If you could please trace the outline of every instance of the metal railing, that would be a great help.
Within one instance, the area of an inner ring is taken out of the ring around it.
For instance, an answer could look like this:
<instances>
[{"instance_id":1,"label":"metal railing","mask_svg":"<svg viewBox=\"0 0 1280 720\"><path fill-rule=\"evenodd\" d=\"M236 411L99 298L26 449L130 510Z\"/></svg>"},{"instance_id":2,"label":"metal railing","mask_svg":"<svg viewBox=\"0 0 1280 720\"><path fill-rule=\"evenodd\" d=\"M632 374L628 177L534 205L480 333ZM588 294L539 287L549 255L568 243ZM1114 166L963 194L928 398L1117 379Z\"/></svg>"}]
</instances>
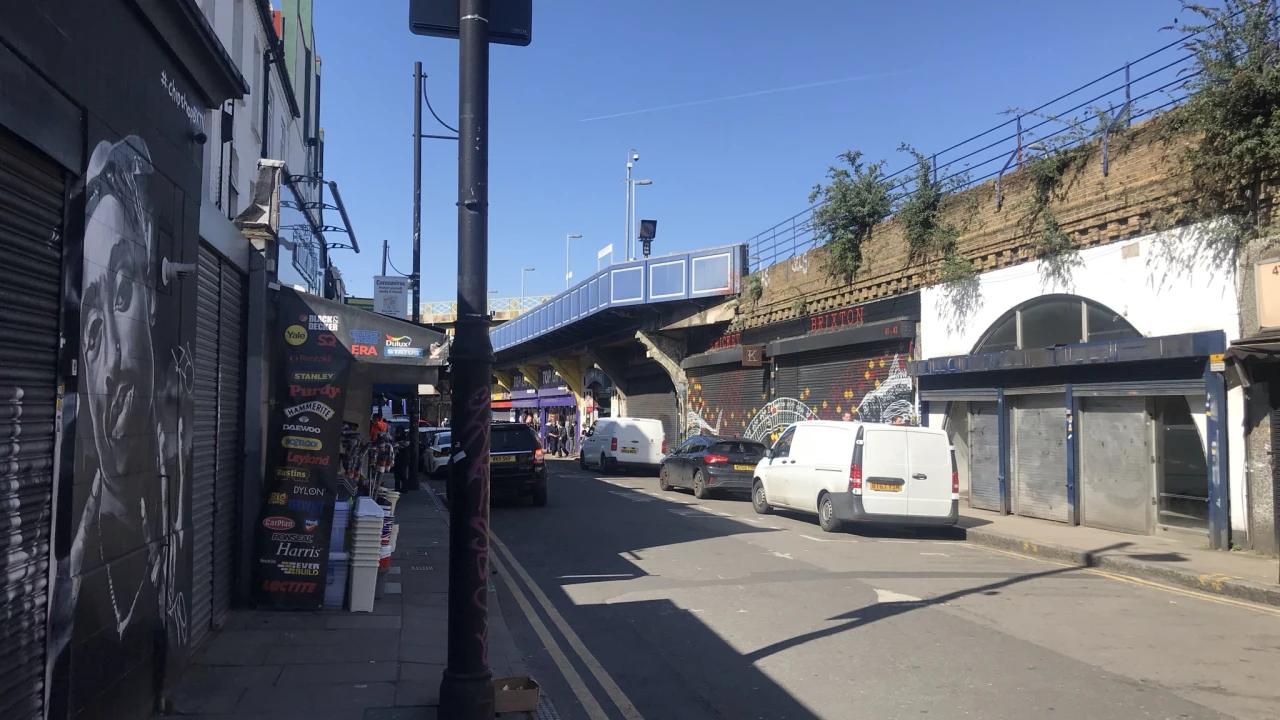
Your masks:
<instances>
[{"instance_id":1,"label":"metal railing","mask_svg":"<svg viewBox=\"0 0 1280 720\"><path fill-rule=\"evenodd\" d=\"M1187 82L1196 75L1193 53L1184 46L1189 36L1179 36L1176 40L1118 68L1030 110L1008 109L1011 119L929 156L932 183L948 183L958 190L997 180L997 207L1002 203L1002 176L1020 168L1038 154L1049 153L1101 139L1103 174L1109 173L1109 136L1123 127L1154 116L1180 104L1188 97ZM816 204L749 239L751 273L791 258L823 243L815 235L812 224ZM917 162L888 175L895 204L914 190Z\"/></svg>"},{"instance_id":2,"label":"metal railing","mask_svg":"<svg viewBox=\"0 0 1280 720\"><path fill-rule=\"evenodd\" d=\"M489 313L503 319L509 319L532 309L556 296L553 295L543 295L512 298L491 298L488 302ZM457 316L457 301L427 301L420 304L421 312L424 322L431 323L443 323L455 321Z\"/></svg>"}]
</instances>

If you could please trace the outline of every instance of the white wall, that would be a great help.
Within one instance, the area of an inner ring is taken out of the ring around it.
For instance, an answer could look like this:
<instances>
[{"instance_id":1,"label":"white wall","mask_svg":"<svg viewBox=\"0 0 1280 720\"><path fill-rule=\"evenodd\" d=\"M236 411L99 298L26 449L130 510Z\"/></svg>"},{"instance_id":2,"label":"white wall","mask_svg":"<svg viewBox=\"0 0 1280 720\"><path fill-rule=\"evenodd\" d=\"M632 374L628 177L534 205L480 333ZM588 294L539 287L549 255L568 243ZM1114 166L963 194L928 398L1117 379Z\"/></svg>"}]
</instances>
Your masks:
<instances>
[{"instance_id":1,"label":"white wall","mask_svg":"<svg viewBox=\"0 0 1280 720\"><path fill-rule=\"evenodd\" d=\"M1100 303L1123 317L1144 336L1153 337L1221 329L1229 342L1240 337L1240 323L1234 274L1229 261L1219 260L1199 248L1200 232L1195 228L1151 234L1134 240L1084 250L1066 285L1049 281L1043 260L979 275L976 296L961 298L943 286L932 286L921 291L921 331L917 343L921 359L970 354L994 323L1012 308L1042 295L1067 292ZM1241 388L1232 388L1227 397L1229 499L1233 531L1247 531L1244 431L1240 419L1245 407ZM931 406L930 424L945 420L942 414L935 417Z\"/></svg>"}]
</instances>

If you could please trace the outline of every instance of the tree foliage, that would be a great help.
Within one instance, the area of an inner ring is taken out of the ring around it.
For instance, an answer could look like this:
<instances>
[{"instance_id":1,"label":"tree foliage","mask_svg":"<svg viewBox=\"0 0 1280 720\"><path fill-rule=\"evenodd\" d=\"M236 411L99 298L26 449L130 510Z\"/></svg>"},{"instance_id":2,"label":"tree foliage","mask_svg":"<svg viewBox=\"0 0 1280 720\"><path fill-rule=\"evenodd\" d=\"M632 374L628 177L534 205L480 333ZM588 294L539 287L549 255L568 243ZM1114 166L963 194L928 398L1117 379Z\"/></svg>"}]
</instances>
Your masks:
<instances>
[{"instance_id":1,"label":"tree foliage","mask_svg":"<svg viewBox=\"0 0 1280 720\"><path fill-rule=\"evenodd\" d=\"M1189 37L1184 46L1194 54L1195 70L1184 85L1190 94L1185 104L1168 115L1164 129L1167 138L1189 135L1195 138L1182 154L1180 160L1192 188L1194 219L1225 218L1228 238L1234 243L1258 237L1269 224L1271 212L1265 206L1264 182L1273 177L1280 154L1280 34L1276 22L1277 0L1222 0L1220 8L1184 2L1183 9L1199 15L1204 21L1179 27Z\"/></svg>"},{"instance_id":2,"label":"tree foliage","mask_svg":"<svg viewBox=\"0 0 1280 720\"><path fill-rule=\"evenodd\" d=\"M907 238L909 256L913 260L931 256L948 256L954 252L956 243L960 236L960 231L955 224L946 220L943 201L967 183L967 173L936 180L934 166L930 158L904 143L899 147L899 151L909 153L916 161L912 190L904 194L899 203L895 215Z\"/></svg>"},{"instance_id":3,"label":"tree foliage","mask_svg":"<svg viewBox=\"0 0 1280 720\"><path fill-rule=\"evenodd\" d=\"M850 281L861 267L863 259L862 245L870 237L873 227L891 215L893 205L890 184L883 174L884 161L865 165L860 151L847 151L839 156L847 167L830 166L827 174L828 184L816 184L809 198L810 203L822 201L813 212L811 221L815 239L819 242L825 242L829 250L828 273Z\"/></svg>"}]
</instances>

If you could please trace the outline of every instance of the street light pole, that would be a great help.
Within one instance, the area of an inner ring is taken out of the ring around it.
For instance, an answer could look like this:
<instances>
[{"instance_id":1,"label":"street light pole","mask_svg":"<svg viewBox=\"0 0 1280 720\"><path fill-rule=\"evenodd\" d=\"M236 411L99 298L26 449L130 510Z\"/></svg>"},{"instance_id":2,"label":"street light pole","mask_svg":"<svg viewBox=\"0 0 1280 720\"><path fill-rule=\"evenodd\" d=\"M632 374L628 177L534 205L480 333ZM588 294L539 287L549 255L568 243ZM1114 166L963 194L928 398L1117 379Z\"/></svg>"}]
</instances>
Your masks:
<instances>
[{"instance_id":1,"label":"street light pole","mask_svg":"<svg viewBox=\"0 0 1280 720\"><path fill-rule=\"evenodd\" d=\"M525 297L525 273L536 269L537 268L522 268L521 273L521 278L520 311L523 312L523 304Z\"/></svg>"},{"instance_id":2,"label":"street light pole","mask_svg":"<svg viewBox=\"0 0 1280 720\"><path fill-rule=\"evenodd\" d=\"M571 271L570 262L570 240L583 238L581 234L566 234L566 263L565 286L567 290L570 286Z\"/></svg>"},{"instance_id":3,"label":"street light pole","mask_svg":"<svg viewBox=\"0 0 1280 720\"><path fill-rule=\"evenodd\" d=\"M625 211L626 219L625 247L626 253L625 257L628 262L632 259L632 196L633 192L631 176L633 164L639 157L634 148L629 150L627 155L625 187L626 195Z\"/></svg>"},{"instance_id":4,"label":"street light pole","mask_svg":"<svg viewBox=\"0 0 1280 720\"><path fill-rule=\"evenodd\" d=\"M462 720L492 720L495 713L491 670L488 664L489 615L488 611L490 490L489 472L492 374L494 357L489 335L488 294L489 17L491 0L459 0L459 128L457 321L455 341L450 360L454 399L452 423L453 449L449 482L448 644L447 661L440 687L440 717Z\"/></svg>"}]
</instances>

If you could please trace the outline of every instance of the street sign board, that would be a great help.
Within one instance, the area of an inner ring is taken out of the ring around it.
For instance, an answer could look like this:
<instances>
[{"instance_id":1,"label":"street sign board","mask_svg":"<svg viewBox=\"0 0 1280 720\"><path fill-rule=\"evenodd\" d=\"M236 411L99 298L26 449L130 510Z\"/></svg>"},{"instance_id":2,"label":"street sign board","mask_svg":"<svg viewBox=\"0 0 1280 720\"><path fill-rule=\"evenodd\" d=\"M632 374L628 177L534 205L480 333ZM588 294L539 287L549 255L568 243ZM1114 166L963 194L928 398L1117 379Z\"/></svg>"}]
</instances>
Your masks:
<instances>
[{"instance_id":1,"label":"street sign board","mask_svg":"<svg viewBox=\"0 0 1280 720\"><path fill-rule=\"evenodd\" d=\"M408 299L410 287L410 278L395 276L374 276L374 305L373 310L377 313L395 317L402 320L407 318Z\"/></svg>"},{"instance_id":2,"label":"street sign board","mask_svg":"<svg viewBox=\"0 0 1280 720\"><path fill-rule=\"evenodd\" d=\"M489 37L491 43L518 46L528 46L531 41L532 0L490 0ZM412 33L420 35L458 39L459 35L460 0L409 0L409 25Z\"/></svg>"},{"instance_id":3,"label":"street sign board","mask_svg":"<svg viewBox=\"0 0 1280 720\"><path fill-rule=\"evenodd\" d=\"M742 356L741 363L742 367L761 367L763 363L763 355L764 345L741 345Z\"/></svg>"}]
</instances>

